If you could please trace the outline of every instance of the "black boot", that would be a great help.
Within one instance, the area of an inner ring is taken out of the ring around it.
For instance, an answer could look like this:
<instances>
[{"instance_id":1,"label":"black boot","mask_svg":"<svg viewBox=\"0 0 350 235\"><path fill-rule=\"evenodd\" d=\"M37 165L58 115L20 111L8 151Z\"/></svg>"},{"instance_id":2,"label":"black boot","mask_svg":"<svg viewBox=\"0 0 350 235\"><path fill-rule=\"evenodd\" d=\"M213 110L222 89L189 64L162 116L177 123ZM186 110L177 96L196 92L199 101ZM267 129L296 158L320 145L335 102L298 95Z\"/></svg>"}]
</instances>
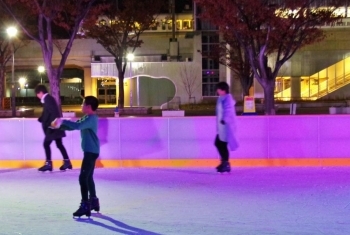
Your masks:
<instances>
[{"instance_id":1,"label":"black boot","mask_svg":"<svg viewBox=\"0 0 350 235\"><path fill-rule=\"evenodd\" d=\"M67 160L63 160L63 165L59 168L61 171L65 171L67 169L72 169L72 165L69 159Z\"/></svg>"},{"instance_id":2,"label":"black boot","mask_svg":"<svg viewBox=\"0 0 350 235\"><path fill-rule=\"evenodd\" d=\"M219 171L219 168L220 170L223 164L223 161L221 161L221 162L216 168L217 171Z\"/></svg>"},{"instance_id":3,"label":"black boot","mask_svg":"<svg viewBox=\"0 0 350 235\"><path fill-rule=\"evenodd\" d=\"M37 170L40 171L44 172L47 171L52 171L53 169L52 165L52 161L50 160L48 161L46 161L44 166L41 167Z\"/></svg>"},{"instance_id":4,"label":"black boot","mask_svg":"<svg viewBox=\"0 0 350 235\"><path fill-rule=\"evenodd\" d=\"M90 203L89 201L81 201L81 203L79 209L75 212L73 213L73 217L80 217L84 215L87 215L85 216L89 217L91 216Z\"/></svg>"},{"instance_id":5,"label":"black boot","mask_svg":"<svg viewBox=\"0 0 350 235\"><path fill-rule=\"evenodd\" d=\"M223 161L225 162L222 162L221 166L217 168L217 171L221 173L228 172L232 171L231 170L230 163L227 161Z\"/></svg>"},{"instance_id":6,"label":"black boot","mask_svg":"<svg viewBox=\"0 0 350 235\"><path fill-rule=\"evenodd\" d=\"M97 212L101 211L100 210L100 208L99 199L97 197L94 197L90 198L91 211L94 210Z\"/></svg>"}]
</instances>

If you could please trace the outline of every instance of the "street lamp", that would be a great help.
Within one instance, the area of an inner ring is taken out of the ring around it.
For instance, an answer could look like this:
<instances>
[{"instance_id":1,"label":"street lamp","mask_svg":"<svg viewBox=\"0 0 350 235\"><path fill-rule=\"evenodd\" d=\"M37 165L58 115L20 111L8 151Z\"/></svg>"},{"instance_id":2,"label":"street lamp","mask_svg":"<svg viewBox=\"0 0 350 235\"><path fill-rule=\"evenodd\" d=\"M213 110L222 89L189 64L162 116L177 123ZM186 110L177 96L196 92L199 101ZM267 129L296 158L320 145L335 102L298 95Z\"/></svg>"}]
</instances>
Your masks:
<instances>
[{"instance_id":1,"label":"street lamp","mask_svg":"<svg viewBox=\"0 0 350 235\"><path fill-rule=\"evenodd\" d=\"M15 94L15 87L14 70L14 53L15 55L14 46L12 40L10 40L12 47L11 45L12 53L12 78L11 83L12 81L11 94L11 103L12 113L12 117L16 117L16 111ZM14 27L10 27L6 30L10 39L16 36L17 34L17 29Z\"/></svg>"},{"instance_id":2,"label":"street lamp","mask_svg":"<svg viewBox=\"0 0 350 235\"><path fill-rule=\"evenodd\" d=\"M127 59L130 63L129 76L131 80L132 61L134 60L134 54L130 53L127 54ZM133 106L132 101L132 90L130 85L130 107L132 107Z\"/></svg>"},{"instance_id":3,"label":"street lamp","mask_svg":"<svg viewBox=\"0 0 350 235\"><path fill-rule=\"evenodd\" d=\"M45 67L43 66L38 66L38 71L40 75L40 82L42 85L42 73L46 72L45 71Z\"/></svg>"}]
</instances>

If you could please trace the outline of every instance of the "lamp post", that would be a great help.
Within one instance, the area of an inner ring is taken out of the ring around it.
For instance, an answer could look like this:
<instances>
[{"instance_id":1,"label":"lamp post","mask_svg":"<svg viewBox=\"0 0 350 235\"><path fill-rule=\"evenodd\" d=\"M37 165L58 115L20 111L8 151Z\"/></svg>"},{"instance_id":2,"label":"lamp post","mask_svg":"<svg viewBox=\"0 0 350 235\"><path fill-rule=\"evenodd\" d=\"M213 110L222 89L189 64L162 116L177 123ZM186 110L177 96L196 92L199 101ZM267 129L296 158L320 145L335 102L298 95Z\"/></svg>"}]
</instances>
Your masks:
<instances>
[{"instance_id":1,"label":"lamp post","mask_svg":"<svg viewBox=\"0 0 350 235\"><path fill-rule=\"evenodd\" d=\"M14 46L12 40L11 40L12 58L12 77L11 84L12 82L11 93L11 103L12 113L12 117L16 117L16 110L15 93L15 87L14 70L14 55L15 51L14 50ZM17 29L14 27L11 27L7 28L7 33L10 39L16 36L17 32Z\"/></svg>"},{"instance_id":2,"label":"lamp post","mask_svg":"<svg viewBox=\"0 0 350 235\"><path fill-rule=\"evenodd\" d=\"M42 74L45 70L45 67L43 66L38 66L38 71L40 75L40 82L42 85L43 80L42 82Z\"/></svg>"},{"instance_id":3,"label":"lamp post","mask_svg":"<svg viewBox=\"0 0 350 235\"><path fill-rule=\"evenodd\" d=\"M129 76L131 80L132 61L134 60L134 54L130 53L127 54L127 59L130 63ZM130 85L130 107L134 106L133 105L132 100L132 89Z\"/></svg>"}]
</instances>

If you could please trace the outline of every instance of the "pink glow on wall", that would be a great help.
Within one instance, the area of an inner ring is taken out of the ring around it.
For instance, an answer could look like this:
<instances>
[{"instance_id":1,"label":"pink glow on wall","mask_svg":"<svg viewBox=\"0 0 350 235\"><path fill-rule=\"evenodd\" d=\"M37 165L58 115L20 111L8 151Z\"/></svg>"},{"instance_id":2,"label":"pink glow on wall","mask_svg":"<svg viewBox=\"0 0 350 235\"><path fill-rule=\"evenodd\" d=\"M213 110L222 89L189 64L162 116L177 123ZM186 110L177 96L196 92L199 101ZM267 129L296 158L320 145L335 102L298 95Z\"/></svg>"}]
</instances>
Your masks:
<instances>
[{"instance_id":1,"label":"pink glow on wall","mask_svg":"<svg viewBox=\"0 0 350 235\"><path fill-rule=\"evenodd\" d=\"M299 159L312 158L350 158L350 115L324 115L294 116L241 116L236 119L238 128L237 135L240 145L238 150L230 153L232 159L282 159L295 158ZM99 129L99 135L101 142L101 159L107 160L130 159L218 159L218 155L213 144L216 133L215 122L215 117L192 117L170 118L155 117L147 118L100 118ZM0 139L2 146L0 150L0 159L7 160L44 160L44 151L42 145L44 137L40 126L36 119L27 118L17 119L0 119L0 126L1 132ZM67 132L67 136L63 140L71 159L82 159L82 153L80 147L80 135L78 131ZM52 144L53 158L60 159L60 155L57 149Z\"/></svg>"}]
</instances>

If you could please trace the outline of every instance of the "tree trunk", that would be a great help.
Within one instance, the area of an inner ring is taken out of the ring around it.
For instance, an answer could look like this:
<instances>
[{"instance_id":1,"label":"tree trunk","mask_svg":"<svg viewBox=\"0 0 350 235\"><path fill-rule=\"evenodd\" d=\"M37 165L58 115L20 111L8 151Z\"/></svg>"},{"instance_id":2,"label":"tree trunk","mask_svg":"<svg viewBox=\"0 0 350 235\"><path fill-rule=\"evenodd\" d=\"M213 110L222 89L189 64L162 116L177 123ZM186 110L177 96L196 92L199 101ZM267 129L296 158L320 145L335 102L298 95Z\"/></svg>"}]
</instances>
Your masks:
<instances>
[{"instance_id":1,"label":"tree trunk","mask_svg":"<svg viewBox=\"0 0 350 235\"><path fill-rule=\"evenodd\" d=\"M254 77L251 75L238 74L240 81L242 89L243 94L243 98L245 96L249 96L249 91L253 84Z\"/></svg>"},{"instance_id":2,"label":"tree trunk","mask_svg":"<svg viewBox=\"0 0 350 235\"><path fill-rule=\"evenodd\" d=\"M61 105L60 88L60 82L56 75L55 75L51 77L50 82L49 80L51 94L54 98L55 99L60 110L61 113L62 111Z\"/></svg>"},{"instance_id":3,"label":"tree trunk","mask_svg":"<svg viewBox=\"0 0 350 235\"><path fill-rule=\"evenodd\" d=\"M5 71L5 67L1 66L0 67L0 109L2 109L3 105L3 99L5 96L5 88L6 80L5 73L6 75Z\"/></svg>"},{"instance_id":4,"label":"tree trunk","mask_svg":"<svg viewBox=\"0 0 350 235\"><path fill-rule=\"evenodd\" d=\"M244 82L243 81L241 82L243 93L243 98L245 96L249 96L249 92L250 86Z\"/></svg>"},{"instance_id":5,"label":"tree trunk","mask_svg":"<svg viewBox=\"0 0 350 235\"><path fill-rule=\"evenodd\" d=\"M276 114L275 111L274 92L275 84L274 80L270 81L270 80L263 85L264 93L264 98L265 114L268 115L274 115Z\"/></svg>"},{"instance_id":6,"label":"tree trunk","mask_svg":"<svg viewBox=\"0 0 350 235\"><path fill-rule=\"evenodd\" d=\"M118 73L118 79L119 77L118 81L119 85L118 98L118 107L119 109L123 109L124 107L124 74L123 72L119 70Z\"/></svg>"}]
</instances>

